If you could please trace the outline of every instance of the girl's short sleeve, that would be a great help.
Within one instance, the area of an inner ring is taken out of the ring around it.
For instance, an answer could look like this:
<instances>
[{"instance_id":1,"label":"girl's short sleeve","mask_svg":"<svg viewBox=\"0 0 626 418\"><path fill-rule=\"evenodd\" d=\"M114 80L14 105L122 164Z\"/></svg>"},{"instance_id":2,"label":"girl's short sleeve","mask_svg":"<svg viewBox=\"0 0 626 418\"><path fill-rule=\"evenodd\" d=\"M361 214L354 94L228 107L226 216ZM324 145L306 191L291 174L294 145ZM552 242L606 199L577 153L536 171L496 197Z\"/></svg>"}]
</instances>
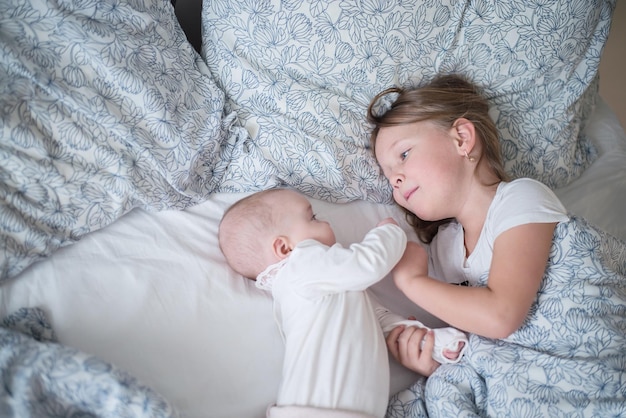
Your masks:
<instances>
[{"instance_id":1,"label":"girl's short sleeve","mask_svg":"<svg viewBox=\"0 0 626 418\"><path fill-rule=\"evenodd\" d=\"M568 220L567 211L554 192L544 184L532 179L524 178L507 183L501 183L487 217L487 224L493 227L492 233L494 238L503 232L516 226L529 223L543 223L560 222Z\"/></svg>"}]
</instances>

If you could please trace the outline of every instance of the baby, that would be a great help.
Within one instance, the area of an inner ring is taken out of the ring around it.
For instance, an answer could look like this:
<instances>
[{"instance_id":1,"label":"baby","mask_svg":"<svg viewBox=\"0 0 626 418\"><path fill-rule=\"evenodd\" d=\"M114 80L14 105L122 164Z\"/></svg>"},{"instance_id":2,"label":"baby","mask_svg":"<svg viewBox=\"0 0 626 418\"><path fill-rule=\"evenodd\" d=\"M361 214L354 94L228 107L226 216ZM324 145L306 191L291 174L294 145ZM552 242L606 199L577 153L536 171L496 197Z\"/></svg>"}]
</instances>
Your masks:
<instances>
[{"instance_id":1,"label":"baby","mask_svg":"<svg viewBox=\"0 0 626 418\"><path fill-rule=\"evenodd\" d=\"M391 219L385 220L367 234L362 242L353 244L346 248L337 243L329 223L316 219L309 201L304 195L290 189L274 189L253 194L237 202L226 211L219 227L219 245L228 263L237 273L256 281L257 287L271 292L274 302L274 314L285 343L285 354L281 383L276 403L268 408L267 417L321 416L328 417L381 417L385 415L389 394L389 366L386 345L382 329L389 331L399 324L425 327L417 321L409 322L385 309L365 290L386 276L404 254L407 238L403 230ZM433 370L442 362L457 362L468 343L465 334L453 328L436 329L434 341L425 342L424 350L433 349Z\"/></svg>"}]
</instances>

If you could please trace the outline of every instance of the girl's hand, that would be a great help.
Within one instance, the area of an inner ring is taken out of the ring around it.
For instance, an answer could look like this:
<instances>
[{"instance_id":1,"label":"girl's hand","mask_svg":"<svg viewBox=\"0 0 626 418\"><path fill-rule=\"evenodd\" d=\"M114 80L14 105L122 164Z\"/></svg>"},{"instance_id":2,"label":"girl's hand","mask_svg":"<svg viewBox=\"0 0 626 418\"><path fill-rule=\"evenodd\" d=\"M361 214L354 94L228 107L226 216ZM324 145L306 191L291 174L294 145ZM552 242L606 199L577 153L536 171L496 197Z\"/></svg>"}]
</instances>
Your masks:
<instances>
[{"instance_id":1,"label":"girl's hand","mask_svg":"<svg viewBox=\"0 0 626 418\"><path fill-rule=\"evenodd\" d=\"M434 343L434 336L433 332L426 329L413 326L408 327L402 326L398 326L389 333L386 339L388 350L397 361L405 367L427 377L431 375L441 364L432 358ZM421 341L424 340L423 347Z\"/></svg>"}]
</instances>

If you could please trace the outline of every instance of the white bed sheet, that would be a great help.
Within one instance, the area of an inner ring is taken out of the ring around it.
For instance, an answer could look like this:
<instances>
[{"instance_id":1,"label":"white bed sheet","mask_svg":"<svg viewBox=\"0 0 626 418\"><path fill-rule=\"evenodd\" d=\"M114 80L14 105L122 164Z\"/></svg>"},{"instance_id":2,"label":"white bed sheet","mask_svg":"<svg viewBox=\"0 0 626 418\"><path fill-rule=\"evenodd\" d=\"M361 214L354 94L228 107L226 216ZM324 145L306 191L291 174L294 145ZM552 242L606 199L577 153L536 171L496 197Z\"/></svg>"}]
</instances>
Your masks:
<instances>
[{"instance_id":1,"label":"white bed sheet","mask_svg":"<svg viewBox=\"0 0 626 418\"><path fill-rule=\"evenodd\" d=\"M266 405L274 399L279 383L283 348L271 312L271 300L248 281L234 275L227 267L217 246L217 227L223 211L243 194L217 194L205 203L182 212L170 211L152 214L136 210L109 226L89 235L76 244L62 249L50 258L31 267L16 279L0 287L0 314L5 315L25 306L39 306L47 312L61 342L99 356L130 372L168 398L185 417L253 418L263 417ZM623 239L626 235L626 137L616 117L601 100L586 131L599 146L600 156L581 178L557 192L568 209ZM396 207L360 202L340 205L312 200L318 216L331 222L341 242L348 243L359 239L383 217L393 216L400 221L402 216ZM403 315L413 314L428 325L437 326L441 322L417 308L401 294L388 277L374 288L381 301ZM416 376L392 362L392 393L413 382Z\"/></svg>"}]
</instances>

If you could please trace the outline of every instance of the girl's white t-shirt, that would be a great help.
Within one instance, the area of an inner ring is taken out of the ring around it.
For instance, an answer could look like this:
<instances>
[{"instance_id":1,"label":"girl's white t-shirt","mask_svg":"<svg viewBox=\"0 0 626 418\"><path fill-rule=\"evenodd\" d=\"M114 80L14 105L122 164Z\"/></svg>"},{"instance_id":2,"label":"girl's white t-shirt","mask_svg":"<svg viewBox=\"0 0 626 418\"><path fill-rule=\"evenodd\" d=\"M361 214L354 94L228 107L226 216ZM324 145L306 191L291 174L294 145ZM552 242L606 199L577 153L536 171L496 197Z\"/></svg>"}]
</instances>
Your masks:
<instances>
[{"instance_id":1,"label":"girl's white t-shirt","mask_svg":"<svg viewBox=\"0 0 626 418\"><path fill-rule=\"evenodd\" d=\"M491 264L495 239L504 231L523 224L561 222L568 220L567 211L553 191L542 183L532 179L524 178L508 182L499 183L494 199L489 208L483 228L474 251L467 258L464 243L463 228L459 223L453 222L440 228L429 248L429 267L430 275L446 282L457 283L467 282L471 285L477 284L482 277L488 274Z\"/></svg>"}]
</instances>

